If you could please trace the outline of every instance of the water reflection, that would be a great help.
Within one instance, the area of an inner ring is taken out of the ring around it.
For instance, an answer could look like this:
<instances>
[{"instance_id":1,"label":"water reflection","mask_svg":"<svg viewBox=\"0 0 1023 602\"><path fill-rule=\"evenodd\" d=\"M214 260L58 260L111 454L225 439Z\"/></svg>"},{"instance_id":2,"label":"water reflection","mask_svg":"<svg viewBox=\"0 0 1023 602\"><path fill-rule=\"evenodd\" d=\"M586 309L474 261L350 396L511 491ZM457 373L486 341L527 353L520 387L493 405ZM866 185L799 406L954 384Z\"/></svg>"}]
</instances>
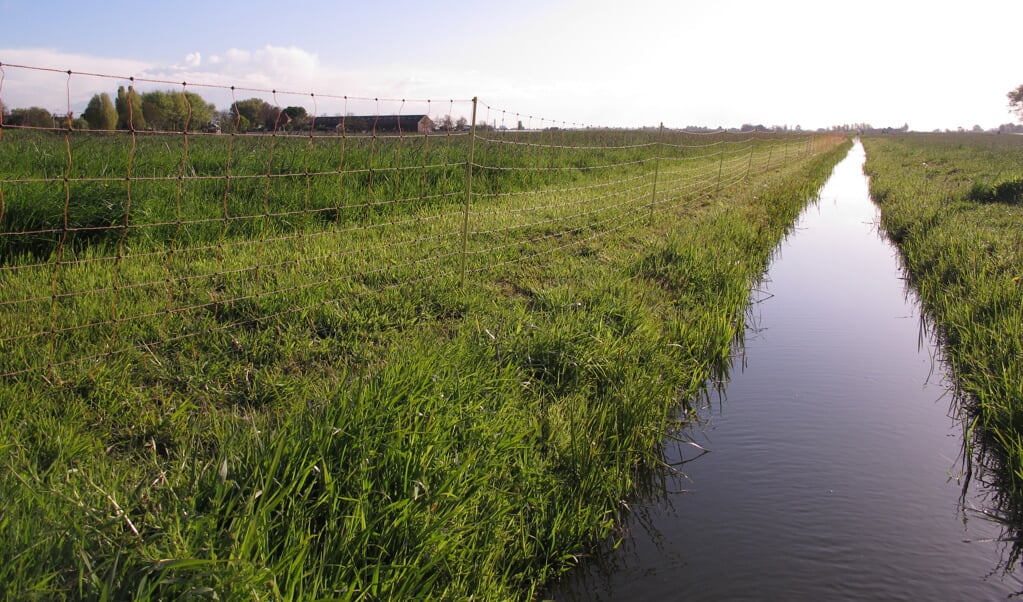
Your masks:
<instances>
[{"instance_id":1,"label":"water reflection","mask_svg":"<svg viewBox=\"0 0 1023 602\"><path fill-rule=\"evenodd\" d=\"M1018 525L1019 511L1000 505L996 472L963 447L964 427L932 337L901 274L896 251L877 234L877 212L868 196L859 144L839 166L779 251L749 311L749 326L720 397L711 391L699 407L699 426L669 436L664 445L665 467L649 476L650 488L633 503L617 549L598 554L546 596L555 600L970 599L1000 599L1023 589L1019 577L1003 570L1020 559L1018 530L1001 527L987 516L1000 515Z\"/></svg>"},{"instance_id":2,"label":"water reflection","mask_svg":"<svg viewBox=\"0 0 1023 602\"><path fill-rule=\"evenodd\" d=\"M1018 567L1023 556L1023 506L1020 499L1011 493L1012 479L998 452L1002 449L987 433L975 428L978 412L973 402L954 389L950 393L948 414L961 429L961 442L957 480L961 486L959 505L961 512L990 521L999 526L999 534L992 542L1000 544L997 564L993 571L1008 574ZM930 316L919 315L918 352L932 352L942 345L942 335ZM918 304L912 279L906 277L906 303ZM877 227L879 237L887 243L893 244L882 228ZM942 360L932 354L932 367ZM901 271L903 267L901 257L897 257ZM1023 591L1016 591L1015 596L1023 595Z\"/></svg>"},{"instance_id":3,"label":"water reflection","mask_svg":"<svg viewBox=\"0 0 1023 602\"><path fill-rule=\"evenodd\" d=\"M995 540L1000 546L999 562L995 570L1007 576L1018 567L1023 556L1023 507L1018 499L1011 494L1012 480L996 450L1001 450L987 435L973 429L971 412L966 412L963 423L963 444L962 448L963 468L961 506L964 512L975 514L1000 526L1000 532ZM960 400L961 407L969 407L968 400ZM1023 589L1015 594L1023 595Z\"/></svg>"}]
</instances>

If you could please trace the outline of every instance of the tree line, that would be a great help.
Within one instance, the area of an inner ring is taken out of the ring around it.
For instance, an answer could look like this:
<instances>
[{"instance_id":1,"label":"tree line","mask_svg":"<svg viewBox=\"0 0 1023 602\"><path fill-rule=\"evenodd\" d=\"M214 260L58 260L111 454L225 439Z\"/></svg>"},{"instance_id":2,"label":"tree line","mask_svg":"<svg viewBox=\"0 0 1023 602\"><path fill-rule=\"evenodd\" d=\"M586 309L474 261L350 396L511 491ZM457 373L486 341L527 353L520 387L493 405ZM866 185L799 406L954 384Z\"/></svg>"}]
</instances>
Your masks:
<instances>
[{"instance_id":1,"label":"tree line","mask_svg":"<svg viewBox=\"0 0 1023 602\"><path fill-rule=\"evenodd\" d=\"M161 90L139 93L131 86L120 86L113 100L108 93L94 94L80 116L54 114L39 106L9 109L0 100L0 119L4 125L44 128L65 127L70 123L72 129L153 131L223 131L227 132L272 131L279 129L299 129L308 123L310 117L302 106L277 107L260 98L251 98L235 102L225 111L217 111L215 105L206 101L196 93ZM1008 93L1009 109L1023 119L1023 84ZM463 116L454 122L449 114L436 119L438 130L465 129L467 122ZM520 121L517 129L523 129Z\"/></svg>"},{"instance_id":2,"label":"tree line","mask_svg":"<svg viewBox=\"0 0 1023 602\"><path fill-rule=\"evenodd\" d=\"M5 125L43 128L66 127L70 121L71 129L150 131L210 131L245 132L300 127L305 124L309 117L304 107L294 106L279 108L260 98L252 98L235 102L226 110L218 111L213 103L208 102L196 93L165 90L138 92L131 86L120 86L113 98L106 92L93 95L80 116L55 114L38 106L8 109L0 102L0 114Z\"/></svg>"}]
</instances>

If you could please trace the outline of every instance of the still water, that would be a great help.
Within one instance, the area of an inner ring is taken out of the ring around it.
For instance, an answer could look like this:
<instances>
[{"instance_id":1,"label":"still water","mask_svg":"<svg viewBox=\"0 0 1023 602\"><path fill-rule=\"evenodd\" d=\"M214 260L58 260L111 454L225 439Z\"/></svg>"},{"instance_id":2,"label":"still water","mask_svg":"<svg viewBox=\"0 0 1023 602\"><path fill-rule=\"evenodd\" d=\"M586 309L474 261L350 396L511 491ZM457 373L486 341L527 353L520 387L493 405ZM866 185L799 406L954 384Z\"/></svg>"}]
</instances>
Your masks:
<instances>
[{"instance_id":1,"label":"still water","mask_svg":"<svg viewBox=\"0 0 1023 602\"><path fill-rule=\"evenodd\" d=\"M982 516L987 496L978 484L962 496L962 427L951 415L952 400L933 341L922 335L918 303L903 281L895 249L878 234L878 211L869 198L862 146L857 142L780 248L753 301L742 356L737 357L720 397L712 397L702 412L702 425L683 434L709 453L688 445L673 445L669 454L685 474L652 500L632 502L621 547L581 566L544 597L561 602L599 600L999 600L1023 590L1019 575L999 569L1006 551L999 526Z\"/></svg>"}]
</instances>

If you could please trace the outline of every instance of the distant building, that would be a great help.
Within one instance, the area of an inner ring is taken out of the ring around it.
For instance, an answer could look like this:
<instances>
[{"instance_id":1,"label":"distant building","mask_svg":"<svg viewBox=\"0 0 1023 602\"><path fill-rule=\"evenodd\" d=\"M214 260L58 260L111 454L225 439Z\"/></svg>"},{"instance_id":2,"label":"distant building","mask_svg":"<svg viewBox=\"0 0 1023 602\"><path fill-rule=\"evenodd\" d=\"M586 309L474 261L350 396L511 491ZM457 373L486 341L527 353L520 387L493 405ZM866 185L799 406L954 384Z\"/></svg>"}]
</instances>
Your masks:
<instances>
[{"instance_id":1,"label":"distant building","mask_svg":"<svg viewBox=\"0 0 1023 602\"><path fill-rule=\"evenodd\" d=\"M434 123L427 115L371 115L367 116L319 116L309 120L316 131L332 131L354 133L382 133L411 134L418 133L425 134L434 131Z\"/></svg>"}]
</instances>

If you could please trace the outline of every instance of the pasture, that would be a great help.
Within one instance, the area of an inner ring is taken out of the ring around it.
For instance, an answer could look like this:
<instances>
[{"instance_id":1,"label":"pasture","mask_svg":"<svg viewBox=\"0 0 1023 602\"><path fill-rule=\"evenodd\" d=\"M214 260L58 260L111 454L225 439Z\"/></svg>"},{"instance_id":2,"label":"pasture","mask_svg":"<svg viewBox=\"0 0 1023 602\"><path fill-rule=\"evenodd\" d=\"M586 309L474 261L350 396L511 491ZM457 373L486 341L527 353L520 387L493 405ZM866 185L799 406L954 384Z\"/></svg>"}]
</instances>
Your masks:
<instances>
[{"instance_id":1,"label":"pasture","mask_svg":"<svg viewBox=\"0 0 1023 602\"><path fill-rule=\"evenodd\" d=\"M5 129L0 137L0 474L0 590L10 599L146 599L183 597L285 599L527 599L613 529L632 491L666 471L660 450L708 379L727 365L732 340L742 331L748 295L778 241L848 147L840 136L614 131L487 132L422 136L235 136L23 131Z\"/></svg>"}]
</instances>

